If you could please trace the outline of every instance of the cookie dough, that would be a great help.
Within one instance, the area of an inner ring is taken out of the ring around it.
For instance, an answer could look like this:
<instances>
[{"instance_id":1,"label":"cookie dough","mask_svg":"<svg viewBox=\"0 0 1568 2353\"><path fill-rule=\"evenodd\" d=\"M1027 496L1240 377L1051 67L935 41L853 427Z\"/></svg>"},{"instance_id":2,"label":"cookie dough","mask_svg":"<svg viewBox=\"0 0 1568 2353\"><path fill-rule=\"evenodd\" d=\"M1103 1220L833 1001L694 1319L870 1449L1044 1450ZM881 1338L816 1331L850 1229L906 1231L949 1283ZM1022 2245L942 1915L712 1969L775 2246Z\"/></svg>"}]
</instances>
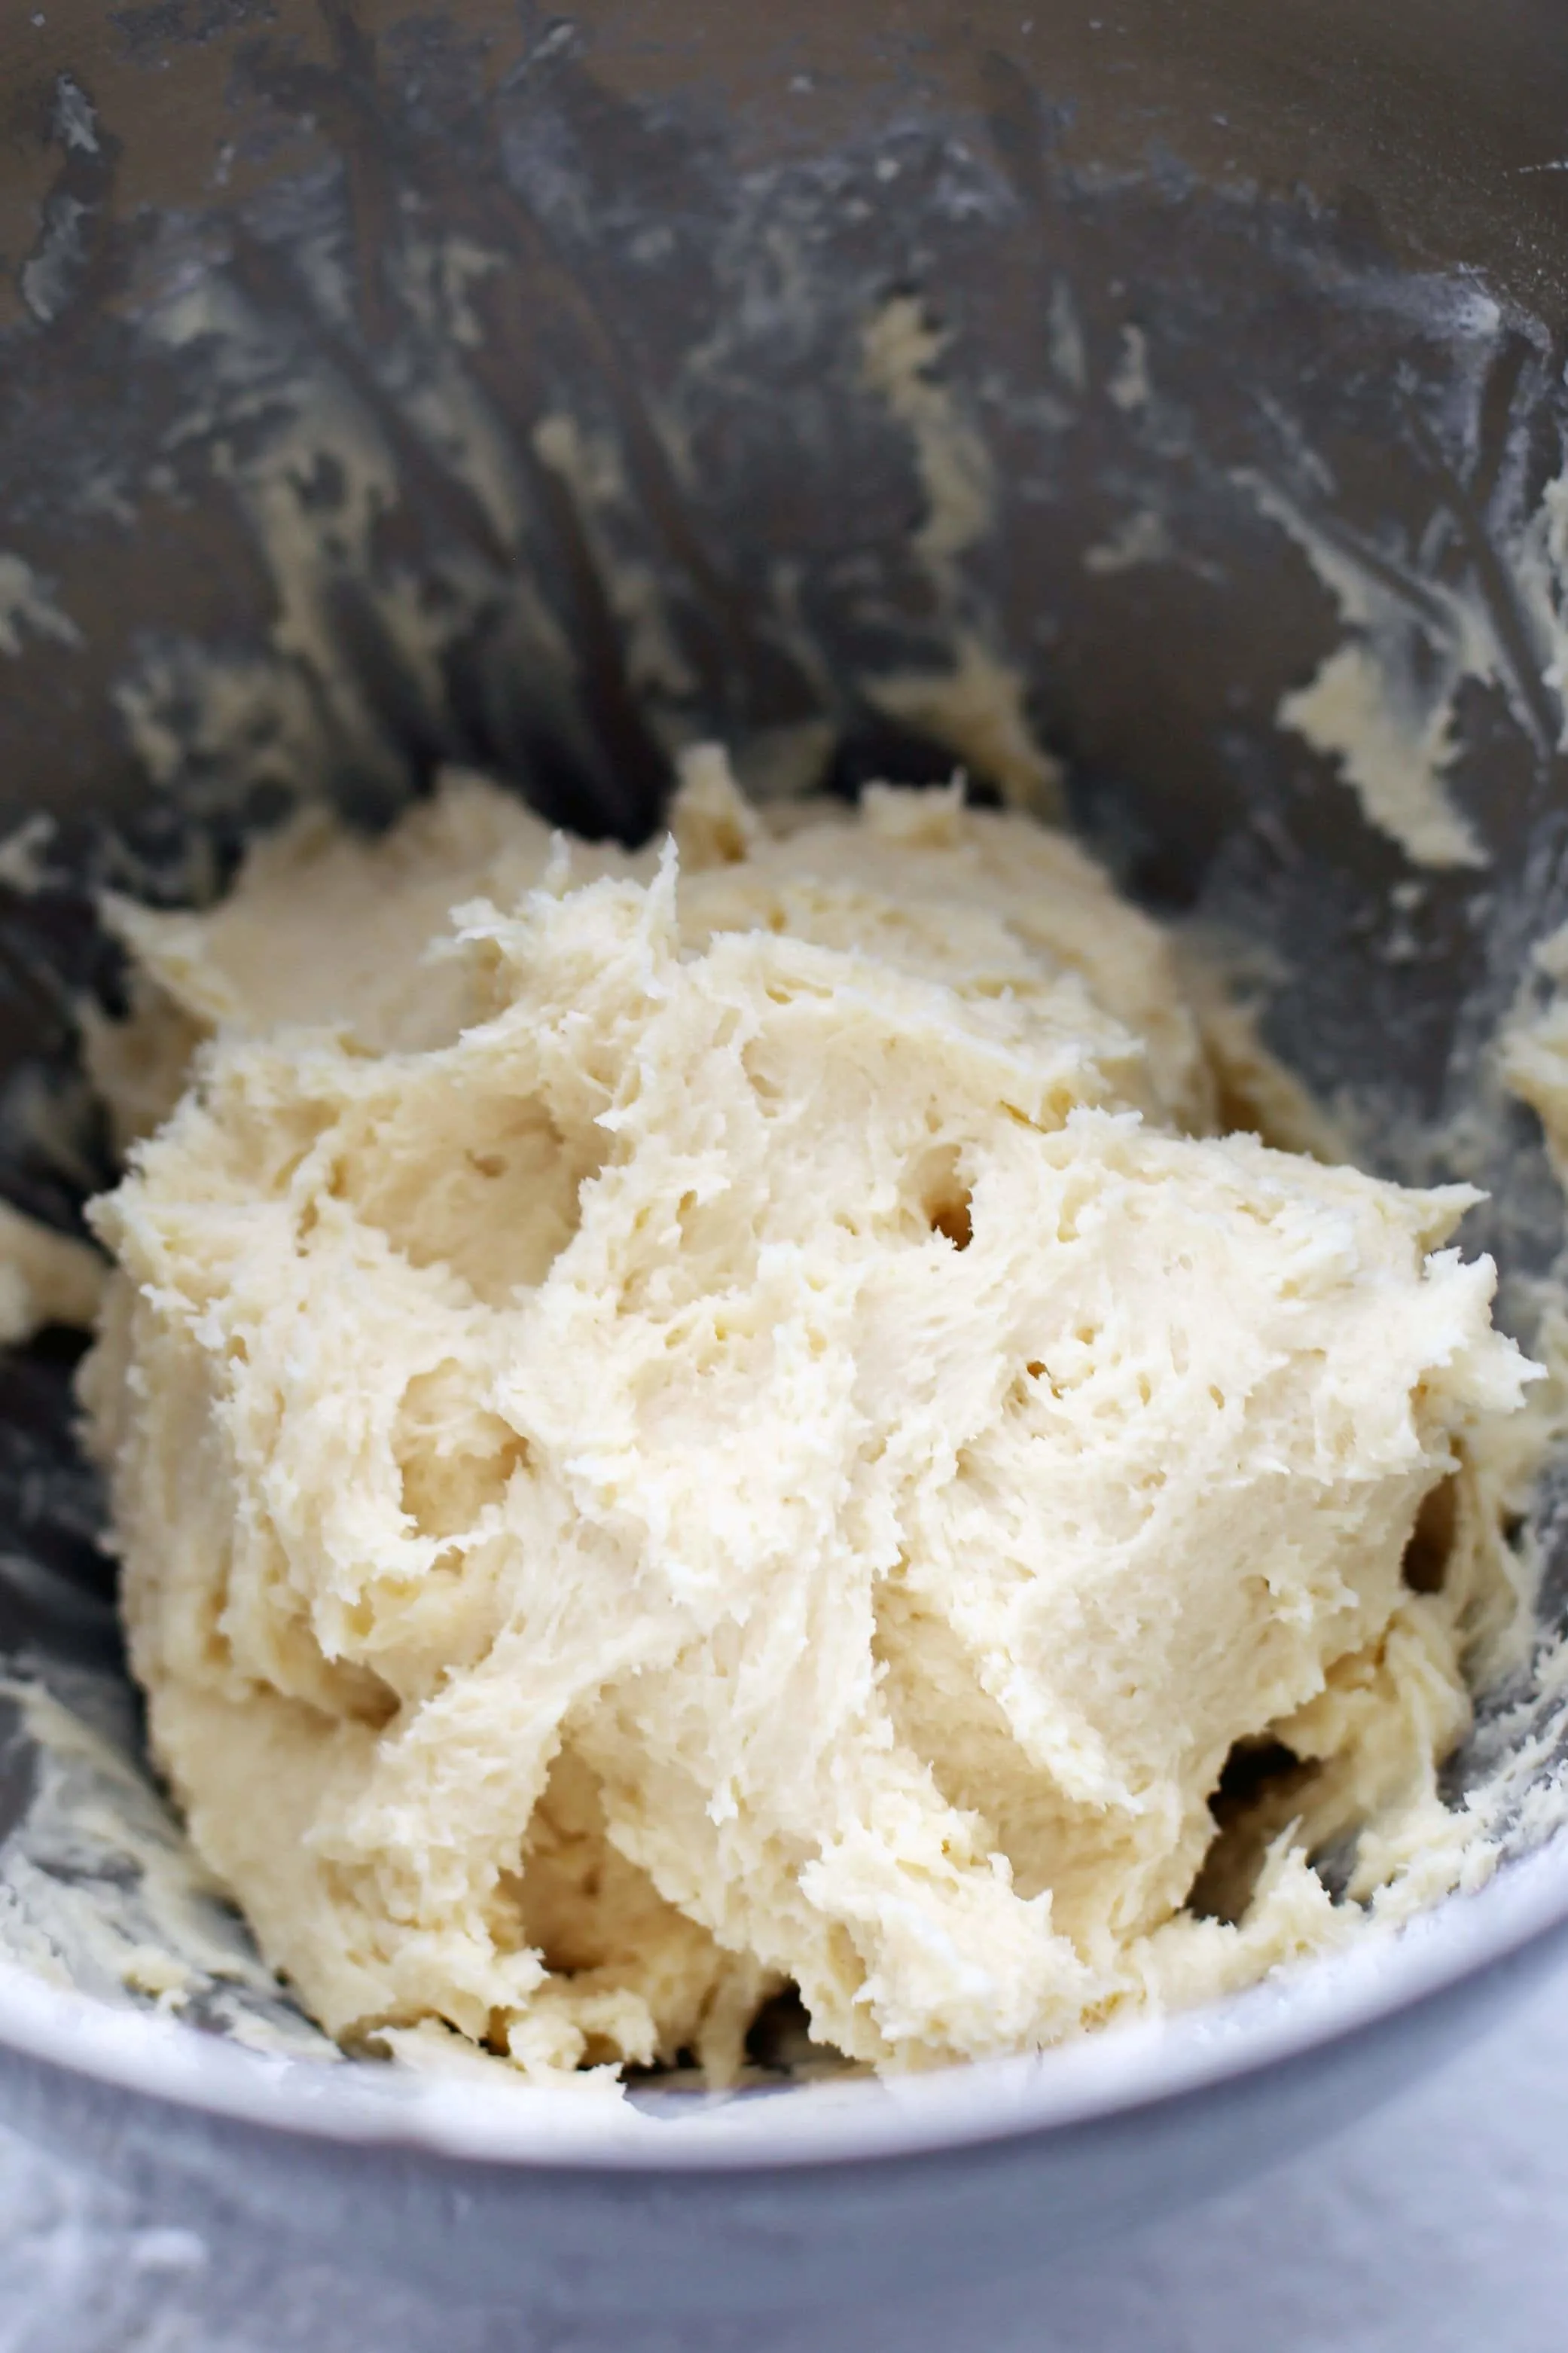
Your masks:
<instances>
[{"instance_id":1,"label":"cookie dough","mask_svg":"<svg viewBox=\"0 0 1568 2353\"><path fill-rule=\"evenodd\" d=\"M669 841L638 856L555 839L499 789L458 776L376 845L307 819L253 853L227 902L201 917L115 911L140 972L133 1018L94 1037L95 1067L137 1149L93 1222L119 1265L83 1382L92 1447L110 1472L132 1651L156 1746L196 1841L313 2015L347 2042L458 2033L532 2073L697 2057L721 2078L766 1996L795 1985L820 2042L883 2068L1034 2048L1117 2014L1221 1990L1348 1935L1360 1915L1309 1867L1326 1850L1362 1897L1434 1797L1436 1767L1468 1724L1464 1651L1507 1581L1485 1455L1533 1369L1489 1324L1493 1268L1445 1248L1471 1193L1413 1192L1216 1128L1226 1092L1163 935L1065 839L942 792L891 792L763 821L707 751L689 758Z\"/></svg>"}]
</instances>

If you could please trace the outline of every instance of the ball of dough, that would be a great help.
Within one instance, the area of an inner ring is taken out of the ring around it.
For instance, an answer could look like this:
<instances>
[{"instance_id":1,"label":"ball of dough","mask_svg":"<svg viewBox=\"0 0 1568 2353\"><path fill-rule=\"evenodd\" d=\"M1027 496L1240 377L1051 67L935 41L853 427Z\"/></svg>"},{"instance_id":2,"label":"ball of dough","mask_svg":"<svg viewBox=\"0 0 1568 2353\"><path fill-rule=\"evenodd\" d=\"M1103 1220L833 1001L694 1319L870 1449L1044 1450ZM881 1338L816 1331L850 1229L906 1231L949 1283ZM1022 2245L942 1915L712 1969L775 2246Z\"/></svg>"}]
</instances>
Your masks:
<instances>
[{"instance_id":1,"label":"ball of dough","mask_svg":"<svg viewBox=\"0 0 1568 2353\"><path fill-rule=\"evenodd\" d=\"M1411 1191L1211 1128L1215 1089L1165 940L1063 839L942 794L889 793L770 830L706 754L690 761L671 842L637 858L559 844L494 788L459 778L378 845L309 822L255 854L228 903L205 918L120 913L142 974L138 1033L100 1041L100 1076L129 1069L127 1127L179 1100L95 1218L120 1266L84 1387L95 1449L110 1468L132 1649L156 1746L200 1847L317 2018L345 2039L437 2021L532 2073L696 2054L722 2074L765 1995L792 1982L821 2042L882 2067L1036 2047L1124 2010L1218 1989L1346 1931L1305 1855L1313 1840L1431 1802L1433 1765L1465 1725L1464 1615L1490 1545L1470 1467L1531 1370L1489 1322L1493 1271L1442 1247L1472 1195ZM1184 1908L1211 1850L1226 1760L1262 1742L1289 1750L1292 1798L1226 1920ZM1465 1536L1441 1591L1416 1593L1400 1573L1422 1501L1447 1480Z\"/></svg>"}]
</instances>

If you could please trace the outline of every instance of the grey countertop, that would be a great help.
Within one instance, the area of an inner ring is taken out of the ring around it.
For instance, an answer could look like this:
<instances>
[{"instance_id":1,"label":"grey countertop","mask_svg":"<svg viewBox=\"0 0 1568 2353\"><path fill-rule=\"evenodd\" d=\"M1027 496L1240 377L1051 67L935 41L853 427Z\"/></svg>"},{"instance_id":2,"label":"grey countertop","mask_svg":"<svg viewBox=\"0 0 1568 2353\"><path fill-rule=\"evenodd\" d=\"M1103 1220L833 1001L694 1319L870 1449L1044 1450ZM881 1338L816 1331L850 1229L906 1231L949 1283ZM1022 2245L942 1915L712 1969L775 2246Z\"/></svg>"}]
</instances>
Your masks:
<instances>
[{"instance_id":1,"label":"grey countertop","mask_svg":"<svg viewBox=\"0 0 1568 2353\"><path fill-rule=\"evenodd\" d=\"M1568 1968L1413 2091L1329 2147L1298 2155L1243 2189L1044 2276L1005 2284L992 2294L774 2324L761 2320L639 2332L550 2316L413 2305L392 2285L297 2258L273 2242L237 2247L204 2245L173 2212L149 2211L130 2184L92 2183L0 2130L0 2353L1555 2353L1568 2339Z\"/></svg>"}]
</instances>

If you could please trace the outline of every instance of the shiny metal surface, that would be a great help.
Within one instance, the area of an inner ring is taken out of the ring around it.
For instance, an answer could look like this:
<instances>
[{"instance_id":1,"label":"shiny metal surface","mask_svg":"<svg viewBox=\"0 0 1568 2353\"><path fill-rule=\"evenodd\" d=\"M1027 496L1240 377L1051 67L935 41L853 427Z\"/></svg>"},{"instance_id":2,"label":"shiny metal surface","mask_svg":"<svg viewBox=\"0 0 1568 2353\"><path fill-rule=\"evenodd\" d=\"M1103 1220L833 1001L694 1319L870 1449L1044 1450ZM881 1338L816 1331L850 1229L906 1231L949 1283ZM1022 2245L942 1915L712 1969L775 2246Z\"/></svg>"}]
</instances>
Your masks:
<instances>
[{"instance_id":1,"label":"shiny metal surface","mask_svg":"<svg viewBox=\"0 0 1568 2353\"><path fill-rule=\"evenodd\" d=\"M44 892L8 892L0 916L0 1185L24 1206L67 1222L103 1150L85 1116L62 1147L20 1114L71 1059L77 997L118 985L86 891L104 876L176 895L212 889L240 830L311 790L374 822L456 758L500 773L563 821L636 835L655 822L675 742L720 730L759 777L944 774L954 754L888 681L950 673L978 654L1022 681L1017 736L968 754L980 782L1014 786L1061 761L1073 816L1150 903L1228 925L1274 963L1269 1035L1393 1171L1425 1171L1435 1124L1497 1202L1474 1232L1527 1273L1560 1247L1561 1216L1530 1118L1489 1093L1484 1037L1521 981L1531 942L1565 914L1563 704L1519 553L1568 456L1567 55L1551 1L1402 0L1373 20L1347 0L1134 0L1097 18L1053 1L735 12L687 0L596 0L562 17L486 0L415 10L399 0L50 0L0 22L0 796L7 819L56 818ZM657 2148L430 2105L376 2071L269 2063L165 2023L0 1978L0 2077L8 2116L92 2160L165 2177L195 2214L363 2238L369 2262L437 2289L466 2280L631 2309L822 2299L1032 2261L1151 2205L1192 2197L1371 2101L1537 1962L1568 1915L1562 1840L1384 1957L1136 2042L785 2120L792 2094L756 2102L710 2144L675 2124ZM1489 861L1420 870L1279 711L1354 628L1302 544L1307 525L1406 613L1415 693L1449 656L1457 610L1480 614L1492 654L1451 696L1450 803ZM0 1630L9 1651L115 1674L94 1497L68 1445L65 1352L52 1345L0 1368ZM868 325L901 302L926 335L925 408L898 407L868 356ZM37 1766L10 1725L0 1796L16 1820Z\"/></svg>"}]
</instances>

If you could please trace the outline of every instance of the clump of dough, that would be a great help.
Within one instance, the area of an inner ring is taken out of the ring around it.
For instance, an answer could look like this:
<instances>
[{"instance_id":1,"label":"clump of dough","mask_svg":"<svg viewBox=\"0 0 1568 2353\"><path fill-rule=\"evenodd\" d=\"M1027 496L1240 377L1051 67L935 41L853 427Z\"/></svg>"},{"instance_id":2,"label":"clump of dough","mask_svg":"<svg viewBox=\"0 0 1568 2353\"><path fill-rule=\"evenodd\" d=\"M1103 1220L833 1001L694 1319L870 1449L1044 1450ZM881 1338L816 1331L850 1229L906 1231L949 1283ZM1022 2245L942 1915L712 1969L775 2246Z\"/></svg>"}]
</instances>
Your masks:
<instances>
[{"instance_id":1,"label":"clump of dough","mask_svg":"<svg viewBox=\"0 0 1568 2353\"><path fill-rule=\"evenodd\" d=\"M206 917L118 913L142 974L136 1019L95 1048L129 1132L171 1111L94 1219L120 1266L84 1383L94 1449L110 1471L133 1665L194 1838L316 2017L344 2039L456 2031L532 2073L696 2054L724 2074L760 2002L793 1982L820 2042L882 2067L1037 2047L1121 2011L1218 1990L1349 1933L1307 1853L1355 1833L1393 1853L1468 1718L1463 1647L1502 1570L1477 1460L1531 1370L1489 1323L1493 1270L1443 1247L1472 1194L1410 1191L1213 1129L1216 1092L1164 938L1065 839L942 793L887 793L769 831L710 752L689 760L669 844L638 858L557 841L494 787L457 778L375 846L308 821L253 854L230 901ZM1235 1836L1215 1824L1248 1759L1283 1767Z\"/></svg>"}]
</instances>

